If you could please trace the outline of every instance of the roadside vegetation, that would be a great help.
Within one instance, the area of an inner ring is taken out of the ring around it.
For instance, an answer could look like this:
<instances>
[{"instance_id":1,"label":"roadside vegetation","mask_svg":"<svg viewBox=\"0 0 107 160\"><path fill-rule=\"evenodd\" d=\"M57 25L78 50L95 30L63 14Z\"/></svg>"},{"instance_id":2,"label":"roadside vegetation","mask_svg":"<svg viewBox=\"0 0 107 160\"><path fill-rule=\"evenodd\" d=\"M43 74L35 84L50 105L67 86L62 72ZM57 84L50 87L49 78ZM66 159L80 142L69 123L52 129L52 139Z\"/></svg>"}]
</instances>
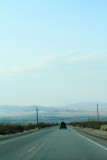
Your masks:
<instances>
[{"instance_id":1,"label":"roadside vegetation","mask_svg":"<svg viewBox=\"0 0 107 160\"><path fill-rule=\"evenodd\" d=\"M34 129L41 129L42 128L54 126L55 124L41 123L37 124L39 125L35 124L29 123L25 125L19 124L8 124L0 123L0 135L13 134L17 134L15 133L27 131Z\"/></svg>"},{"instance_id":2,"label":"roadside vegetation","mask_svg":"<svg viewBox=\"0 0 107 160\"><path fill-rule=\"evenodd\" d=\"M69 124L73 126L76 127L87 128L100 129L107 131L107 121L86 121L82 122L73 122Z\"/></svg>"}]
</instances>

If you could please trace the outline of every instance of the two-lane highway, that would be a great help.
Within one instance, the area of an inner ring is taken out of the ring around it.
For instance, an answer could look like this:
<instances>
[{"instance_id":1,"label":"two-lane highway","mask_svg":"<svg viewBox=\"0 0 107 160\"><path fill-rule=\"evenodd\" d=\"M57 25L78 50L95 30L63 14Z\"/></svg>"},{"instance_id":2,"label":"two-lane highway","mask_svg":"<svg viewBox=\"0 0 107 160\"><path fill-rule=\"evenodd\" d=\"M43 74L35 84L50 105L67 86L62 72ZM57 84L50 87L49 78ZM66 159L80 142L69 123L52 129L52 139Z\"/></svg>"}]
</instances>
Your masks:
<instances>
[{"instance_id":1,"label":"two-lane highway","mask_svg":"<svg viewBox=\"0 0 107 160\"><path fill-rule=\"evenodd\" d=\"M46 129L33 133L18 137L6 140L0 141L0 160L107 160L107 150L106 146L104 146L78 133L70 127L69 126L67 130L65 129L61 129L60 131L59 127L51 127L53 128Z\"/></svg>"}]
</instances>

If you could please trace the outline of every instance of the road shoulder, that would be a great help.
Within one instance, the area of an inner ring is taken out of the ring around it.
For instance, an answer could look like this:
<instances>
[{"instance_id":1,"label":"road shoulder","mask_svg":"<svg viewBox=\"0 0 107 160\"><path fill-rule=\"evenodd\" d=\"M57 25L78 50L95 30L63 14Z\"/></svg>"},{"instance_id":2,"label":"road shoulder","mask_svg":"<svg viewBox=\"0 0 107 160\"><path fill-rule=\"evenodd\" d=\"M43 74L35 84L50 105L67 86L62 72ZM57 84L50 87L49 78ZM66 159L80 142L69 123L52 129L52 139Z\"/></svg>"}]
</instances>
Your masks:
<instances>
[{"instance_id":1,"label":"road shoulder","mask_svg":"<svg viewBox=\"0 0 107 160\"><path fill-rule=\"evenodd\" d=\"M85 128L77 127L73 127L76 131L84 133L92 136L97 137L102 139L107 140L107 131L104 131L90 128Z\"/></svg>"}]
</instances>

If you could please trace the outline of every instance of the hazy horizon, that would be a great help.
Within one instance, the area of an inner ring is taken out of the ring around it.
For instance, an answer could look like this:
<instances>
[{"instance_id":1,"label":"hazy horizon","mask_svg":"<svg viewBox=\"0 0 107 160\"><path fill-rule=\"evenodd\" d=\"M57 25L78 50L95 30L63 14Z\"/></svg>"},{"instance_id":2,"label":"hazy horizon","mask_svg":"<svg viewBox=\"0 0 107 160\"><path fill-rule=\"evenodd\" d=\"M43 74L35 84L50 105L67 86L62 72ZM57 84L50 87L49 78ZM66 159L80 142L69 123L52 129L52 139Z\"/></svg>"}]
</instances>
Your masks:
<instances>
[{"instance_id":1,"label":"hazy horizon","mask_svg":"<svg viewBox=\"0 0 107 160\"><path fill-rule=\"evenodd\" d=\"M0 104L0 106L14 106L18 107L16 106L24 107L35 106L48 107L63 107L67 106L80 105L86 104L91 105L97 106L98 103L98 105L102 104L100 105L104 104L102 105L107 105L107 102L91 101L82 101L80 102L71 103L60 105L48 105L34 104L23 105L17 104L7 104L3 103L5 104Z\"/></svg>"},{"instance_id":2,"label":"hazy horizon","mask_svg":"<svg viewBox=\"0 0 107 160\"><path fill-rule=\"evenodd\" d=\"M107 14L107 1L105 0L101 1L97 0L92 1L88 0L87 1L81 0L65 0L54 1L44 0L39 1L29 0L20 1L6 0L0 2L0 11L1 19L0 24L1 28L0 33L0 45L1 43L0 52L0 105L32 105L37 104L45 106L62 106L69 104L83 102L107 102L107 20L106 22Z\"/></svg>"},{"instance_id":3,"label":"hazy horizon","mask_svg":"<svg viewBox=\"0 0 107 160\"><path fill-rule=\"evenodd\" d=\"M38 108L39 112L39 117L45 118L46 120L46 117L66 117L64 118L71 117L86 116L86 117L90 116L89 117L93 116L96 117L97 115L97 104L95 103L89 102L85 102L83 103L79 103L66 105L61 107L62 106L48 106L50 107L44 106L35 105L25 106L20 106L8 105L1 106L0 104L0 118L10 117L11 118L20 117L22 118L33 117L31 116L35 117L36 113L36 108ZM99 113L100 117L107 116L107 103L99 103L98 107L99 109Z\"/></svg>"}]
</instances>

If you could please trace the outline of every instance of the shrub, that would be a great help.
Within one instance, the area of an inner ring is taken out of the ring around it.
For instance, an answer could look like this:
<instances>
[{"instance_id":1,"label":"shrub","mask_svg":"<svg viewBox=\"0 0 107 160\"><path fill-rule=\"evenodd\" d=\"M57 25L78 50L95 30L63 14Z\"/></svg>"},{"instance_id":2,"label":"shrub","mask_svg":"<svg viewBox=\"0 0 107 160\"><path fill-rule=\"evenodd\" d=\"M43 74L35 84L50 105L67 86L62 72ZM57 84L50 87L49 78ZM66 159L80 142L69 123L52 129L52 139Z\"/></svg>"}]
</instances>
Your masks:
<instances>
[{"instance_id":1,"label":"shrub","mask_svg":"<svg viewBox=\"0 0 107 160\"><path fill-rule=\"evenodd\" d=\"M23 127L25 128L23 129L28 130L35 129L37 126L35 124L29 123Z\"/></svg>"},{"instance_id":2,"label":"shrub","mask_svg":"<svg viewBox=\"0 0 107 160\"><path fill-rule=\"evenodd\" d=\"M14 134L19 132L23 132L24 130L28 130L26 131L37 128L41 128L50 127L54 125L55 124L41 123L37 124L39 125L35 124L29 123L25 125L17 124L7 124L1 123L0 126L0 134L3 135L10 134Z\"/></svg>"},{"instance_id":3,"label":"shrub","mask_svg":"<svg viewBox=\"0 0 107 160\"><path fill-rule=\"evenodd\" d=\"M100 129L101 127L101 125L107 124L107 122L99 121L86 121L82 122L74 122L70 123L71 126L72 124L75 128L76 126L85 128L88 127L86 128Z\"/></svg>"}]
</instances>

